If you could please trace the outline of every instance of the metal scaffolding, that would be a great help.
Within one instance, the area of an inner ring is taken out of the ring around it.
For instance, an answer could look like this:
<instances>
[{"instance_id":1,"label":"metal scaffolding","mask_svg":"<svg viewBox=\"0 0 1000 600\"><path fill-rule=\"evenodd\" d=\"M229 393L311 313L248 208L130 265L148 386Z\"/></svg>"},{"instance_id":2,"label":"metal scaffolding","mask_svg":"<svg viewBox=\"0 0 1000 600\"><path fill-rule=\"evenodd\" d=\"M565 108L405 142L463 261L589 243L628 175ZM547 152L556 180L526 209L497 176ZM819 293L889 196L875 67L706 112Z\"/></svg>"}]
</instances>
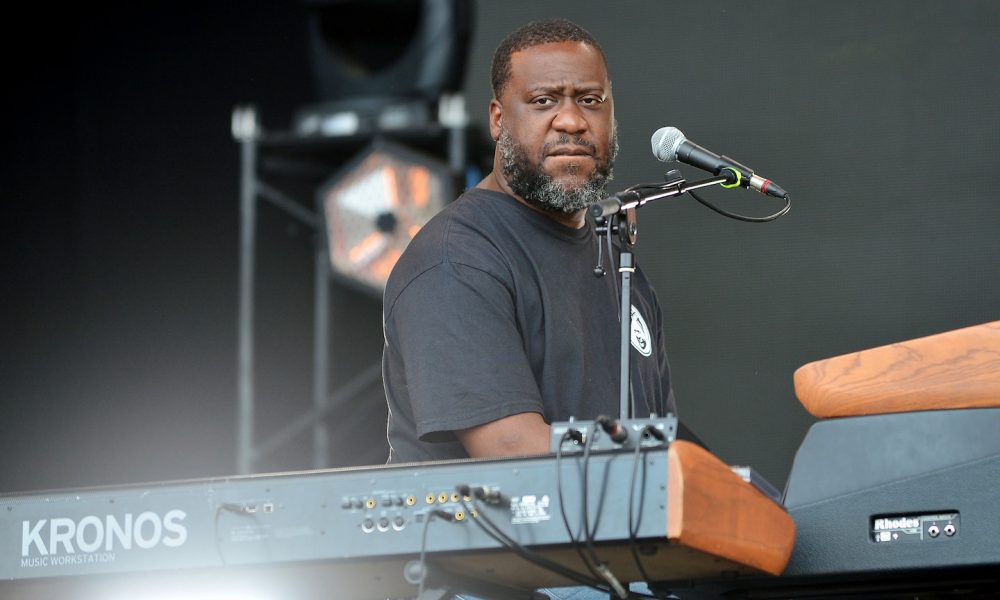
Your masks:
<instances>
[{"instance_id":1,"label":"metal scaffolding","mask_svg":"<svg viewBox=\"0 0 1000 600\"><path fill-rule=\"evenodd\" d=\"M312 430L312 468L330 467L329 415L381 379L381 364L377 363L365 368L331 392L329 370L331 349L330 296L331 269L326 226L321 203L316 201L314 211L262 179L258 168L263 156L269 152L292 149L307 153L339 146L340 155L344 160L370 141L370 136L325 139L285 132L264 135L256 109L251 106L235 107L232 117L232 134L240 146L240 215L237 391L237 471L241 474L253 473L261 460L306 432ZM260 440L256 440L255 371L255 301L257 208L260 200L270 203L315 232L313 318L314 329L312 399L311 408ZM394 133L394 138L407 143L445 149L452 172L457 176L464 170L466 161L466 120L462 102L449 118L448 113L429 129Z\"/></svg>"}]
</instances>

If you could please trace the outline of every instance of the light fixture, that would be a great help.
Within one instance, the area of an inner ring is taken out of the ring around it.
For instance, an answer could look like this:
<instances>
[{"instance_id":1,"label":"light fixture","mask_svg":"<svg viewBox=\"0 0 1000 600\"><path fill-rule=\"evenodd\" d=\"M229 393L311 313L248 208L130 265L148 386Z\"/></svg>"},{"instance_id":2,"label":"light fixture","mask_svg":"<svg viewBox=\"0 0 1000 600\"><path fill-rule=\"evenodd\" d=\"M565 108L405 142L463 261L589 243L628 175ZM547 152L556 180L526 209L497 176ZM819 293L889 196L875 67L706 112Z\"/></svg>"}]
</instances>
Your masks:
<instances>
[{"instance_id":1,"label":"light fixture","mask_svg":"<svg viewBox=\"0 0 1000 600\"><path fill-rule=\"evenodd\" d=\"M294 128L299 135L331 137L370 135L379 132L423 129L433 125L433 107L441 97L461 91L472 30L473 4L467 0L306 0L309 27L308 38L314 78L320 102L297 110Z\"/></svg>"},{"instance_id":2,"label":"light fixture","mask_svg":"<svg viewBox=\"0 0 1000 600\"><path fill-rule=\"evenodd\" d=\"M378 139L320 187L318 193L326 224L331 265L333 272L381 296L390 272L405 248L424 224L453 198L455 185L448 167L442 162L386 140Z\"/></svg>"}]
</instances>

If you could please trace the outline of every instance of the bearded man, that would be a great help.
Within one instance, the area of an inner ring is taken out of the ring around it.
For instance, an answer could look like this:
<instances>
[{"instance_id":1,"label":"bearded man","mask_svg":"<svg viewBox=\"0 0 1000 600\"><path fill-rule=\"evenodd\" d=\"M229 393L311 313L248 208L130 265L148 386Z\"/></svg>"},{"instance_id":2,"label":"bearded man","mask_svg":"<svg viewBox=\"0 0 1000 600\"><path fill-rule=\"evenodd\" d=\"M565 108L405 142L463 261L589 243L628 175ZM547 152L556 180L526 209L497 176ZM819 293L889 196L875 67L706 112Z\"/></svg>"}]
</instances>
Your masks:
<instances>
[{"instance_id":1,"label":"bearded man","mask_svg":"<svg viewBox=\"0 0 1000 600\"><path fill-rule=\"evenodd\" d=\"M551 422L618 414L620 334L617 290L613 275L594 277L601 240L586 217L586 207L605 196L618 146L611 85L604 53L589 32L566 20L529 23L506 37L495 52L491 72L490 132L497 144L492 172L431 220L411 243L391 274L385 291L383 373L389 411L390 463L460 458L548 453ZM660 306L648 281L638 269L632 281L632 386L637 417L675 412L665 349ZM617 265L617 258L604 255L605 262Z\"/></svg>"}]
</instances>

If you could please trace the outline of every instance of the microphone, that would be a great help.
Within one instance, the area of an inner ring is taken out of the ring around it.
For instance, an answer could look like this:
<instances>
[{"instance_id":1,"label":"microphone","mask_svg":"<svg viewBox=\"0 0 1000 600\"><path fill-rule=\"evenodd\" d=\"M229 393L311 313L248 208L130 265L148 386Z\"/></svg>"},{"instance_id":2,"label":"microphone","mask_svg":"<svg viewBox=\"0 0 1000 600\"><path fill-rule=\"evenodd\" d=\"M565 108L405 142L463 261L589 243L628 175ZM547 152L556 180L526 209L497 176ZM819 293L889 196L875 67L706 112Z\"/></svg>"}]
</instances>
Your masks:
<instances>
[{"instance_id":1,"label":"microphone","mask_svg":"<svg viewBox=\"0 0 1000 600\"><path fill-rule=\"evenodd\" d=\"M663 162L678 161L712 173L717 176L725 170L733 170L736 181L733 185L739 185L777 198L787 198L788 193L772 181L755 174L752 169L728 157L718 155L688 140L680 130L674 127L662 127L653 134L651 140L652 152L657 159Z\"/></svg>"}]
</instances>

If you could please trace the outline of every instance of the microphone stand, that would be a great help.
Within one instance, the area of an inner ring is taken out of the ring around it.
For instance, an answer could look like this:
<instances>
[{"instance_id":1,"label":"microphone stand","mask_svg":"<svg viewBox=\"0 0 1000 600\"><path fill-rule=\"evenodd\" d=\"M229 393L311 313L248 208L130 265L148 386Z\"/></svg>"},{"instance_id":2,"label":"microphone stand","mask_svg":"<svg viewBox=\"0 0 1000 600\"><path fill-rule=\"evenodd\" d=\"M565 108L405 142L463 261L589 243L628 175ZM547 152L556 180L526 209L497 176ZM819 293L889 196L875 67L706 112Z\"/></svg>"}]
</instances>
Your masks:
<instances>
[{"instance_id":1,"label":"microphone stand","mask_svg":"<svg viewBox=\"0 0 1000 600\"><path fill-rule=\"evenodd\" d=\"M635 412L634 397L631 393L631 367L630 354L631 332L631 277L635 270L633 253L623 244L619 259L619 271L621 279L620 326L620 382L619 407L620 417L622 421L633 418Z\"/></svg>"},{"instance_id":2,"label":"microphone stand","mask_svg":"<svg viewBox=\"0 0 1000 600\"><path fill-rule=\"evenodd\" d=\"M613 423L606 417L596 419L591 430L570 418L568 422L552 422L550 444L551 452L580 451L589 452L595 450L619 450L630 447L638 451L647 439L655 446L673 441L677 437L678 423L675 415L651 413L649 419L635 419L634 397L631 391L631 282L635 267L633 249L637 237L636 209L652 201L681 195L692 190L723 183L733 184L736 180L736 174L725 169L716 177L690 183L686 182L678 170L670 170L665 177L665 183L636 185L588 207L588 213L595 221L598 236L608 235L610 240L611 230L618 234L620 242L619 267L621 282L619 303L620 339L620 357L619 420ZM607 436L596 436L598 426L607 432ZM604 274L599 262L595 272L599 276ZM583 468L586 473L586 457Z\"/></svg>"},{"instance_id":3,"label":"microphone stand","mask_svg":"<svg viewBox=\"0 0 1000 600\"><path fill-rule=\"evenodd\" d=\"M618 232L621 245L618 270L621 278L620 297L620 368L619 413L622 421L634 418L635 409L631 389L631 362L630 358L631 332L631 279L635 269L633 249L637 232L634 217L634 210L652 201L681 195L689 191L722 183L732 182L733 176L729 174L689 183L675 169L666 174L666 183L660 184L635 186L590 206L588 211L597 224L597 232L601 234L607 233L607 226Z\"/></svg>"}]
</instances>

